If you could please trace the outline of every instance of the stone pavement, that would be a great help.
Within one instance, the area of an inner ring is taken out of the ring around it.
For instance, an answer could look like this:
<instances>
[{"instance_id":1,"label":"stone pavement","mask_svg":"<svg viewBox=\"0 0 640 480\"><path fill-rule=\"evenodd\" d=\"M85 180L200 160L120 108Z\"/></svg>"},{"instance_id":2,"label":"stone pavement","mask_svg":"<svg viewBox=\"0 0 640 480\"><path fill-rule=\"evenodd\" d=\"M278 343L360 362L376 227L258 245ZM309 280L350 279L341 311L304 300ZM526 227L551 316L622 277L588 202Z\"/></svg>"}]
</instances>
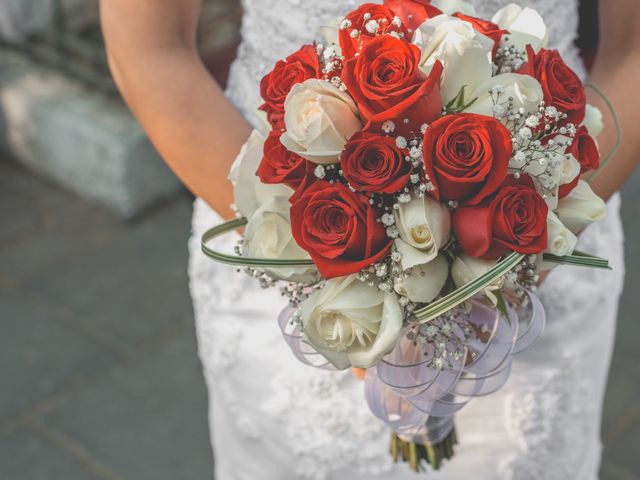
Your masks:
<instances>
[{"instance_id":1,"label":"stone pavement","mask_svg":"<svg viewBox=\"0 0 640 480\"><path fill-rule=\"evenodd\" d=\"M0 160L0 480L197 480L211 478L212 461L207 432L206 394L197 355L191 308L186 279L186 242L189 231L190 198L186 195L158 207L140 220L123 224L101 208L89 205L52 187L10 163ZM625 219L630 232L627 244L629 273L605 415L603 480L640 480L640 389L639 352L635 345L640 337L640 295L640 171L626 192Z\"/></svg>"}]
</instances>

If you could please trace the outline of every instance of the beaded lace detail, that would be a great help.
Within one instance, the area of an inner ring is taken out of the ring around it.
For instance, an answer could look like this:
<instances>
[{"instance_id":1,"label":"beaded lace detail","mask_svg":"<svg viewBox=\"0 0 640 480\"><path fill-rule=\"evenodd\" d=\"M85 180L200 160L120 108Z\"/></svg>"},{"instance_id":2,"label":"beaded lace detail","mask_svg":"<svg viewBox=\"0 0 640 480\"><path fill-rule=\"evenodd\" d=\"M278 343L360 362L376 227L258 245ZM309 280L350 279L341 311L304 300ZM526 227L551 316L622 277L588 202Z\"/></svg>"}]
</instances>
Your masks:
<instances>
[{"instance_id":1,"label":"beaded lace detail","mask_svg":"<svg viewBox=\"0 0 640 480\"><path fill-rule=\"evenodd\" d=\"M326 480L332 473L337 475L353 469L362 475L375 476L392 471L392 458L385 454L386 443L381 444L377 439L387 439L388 433L386 426L372 417L368 410L359 402L345 401L354 395L364 396L362 385L353 385L350 372L320 372L315 375L301 378L284 373L277 376L273 383L277 393L262 405L262 409L268 415L274 415L282 420L283 427L293 446L292 451L296 458L294 469L297 477L312 480Z\"/></svg>"},{"instance_id":2,"label":"beaded lace detail","mask_svg":"<svg viewBox=\"0 0 640 480\"><path fill-rule=\"evenodd\" d=\"M362 392L345 375L292 366L296 361L277 336L276 313L285 303L274 290L262 291L246 276L235 273L233 269L213 263L199 252L199 239L204 230L220 220L201 200L195 201L190 272L201 357L212 396L213 408L222 408L234 417L235 428L244 440L280 442L290 450L292 478L315 480L355 478L413 479L415 474L391 467L386 454L388 432L367 412ZM452 461L442 472L429 472L430 478L461 478L461 474L475 471L478 480L597 478L597 460L588 465L585 455L598 456L599 413L613 337L616 307L623 277L622 236L618 212L619 198L613 198L608 218L582 234L581 249L610 259L615 272L560 267L549 277L540 292L547 310L548 326L541 343L515 360L511 381L496 396L468 407L459 415L462 445L466 440L470 450ZM232 69L228 96L252 123L258 123L254 113L259 103L259 82L276 61L317 36L317 29L359 5L363 0L244 0L243 41ZM535 8L544 18L550 30L550 47L558 49L572 67L585 76L573 43L578 22L577 0L521 0L517 3ZM260 363L273 364L274 376L254 409L239 406L240 396L234 389L233 375L251 376L256 353L248 344L253 339L256 314L263 322L272 320L273 350L258 353ZM475 6L479 16L489 18L509 0L466 0ZM244 449L232 444L217 444L217 455L227 455L223 448ZM222 238L217 246L230 251L234 240ZM273 418L272 431L259 430L266 418ZM490 433L482 431L488 418L494 419ZM213 433L221 433L218 425L212 425Z\"/></svg>"}]
</instances>

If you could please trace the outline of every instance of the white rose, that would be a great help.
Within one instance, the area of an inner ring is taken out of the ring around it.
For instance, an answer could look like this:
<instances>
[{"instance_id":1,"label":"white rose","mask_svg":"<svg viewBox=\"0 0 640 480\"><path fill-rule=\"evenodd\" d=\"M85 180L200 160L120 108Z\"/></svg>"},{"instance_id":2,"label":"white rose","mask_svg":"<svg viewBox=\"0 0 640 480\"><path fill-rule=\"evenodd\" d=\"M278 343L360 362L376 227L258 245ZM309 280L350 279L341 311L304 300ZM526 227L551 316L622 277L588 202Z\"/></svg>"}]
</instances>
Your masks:
<instances>
[{"instance_id":1,"label":"white rose","mask_svg":"<svg viewBox=\"0 0 640 480\"><path fill-rule=\"evenodd\" d=\"M559 201L557 209L557 213L559 218L569 230L575 233L579 232L592 223L603 220L606 216L606 205L604 201L594 193L587 182L580 180L575 188L566 196Z\"/></svg>"},{"instance_id":2,"label":"white rose","mask_svg":"<svg viewBox=\"0 0 640 480\"><path fill-rule=\"evenodd\" d=\"M469 283L492 269L497 264L498 260L487 260L470 257L465 254L460 254L454 261L451 268L452 278L456 287L459 288ZM500 289L504 283L503 276L493 282L490 286L491 289Z\"/></svg>"},{"instance_id":3,"label":"white rose","mask_svg":"<svg viewBox=\"0 0 640 480\"><path fill-rule=\"evenodd\" d=\"M509 98L513 98L513 105L514 111L523 108L526 113L533 113L538 111L540 103L545 98L540 83L534 78L530 76L512 73L498 75L475 87L466 98L470 100L476 99L474 103L464 111L471 113L497 117L502 117L507 113L506 108Z\"/></svg>"},{"instance_id":4,"label":"white rose","mask_svg":"<svg viewBox=\"0 0 640 480\"><path fill-rule=\"evenodd\" d=\"M300 311L304 332L304 340L324 356L338 369L345 369L349 367L366 368L374 366L380 359L394 348L400 337L403 324L403 314L395 292L385 293L358 280L354 274L350 276L330 279L322 289L316 292L301 304Z\"/></svg>"},{"instance_id":5,"label":"white rose","mask_svg":"<svg viewBox=\"0 0 640 480\"><path fill-rule=\"evenodd\" d=\"M449 270L449 265L443 254L440 254L428 263L414 266L407 272L408 276L404 278L398 277L394 283L394 288L397 293L407 297L413 302L420 303L426 303L430 302L439 295L447 281Z\"/></svg>"},{"instance_id":6,"label":"white rose","mask_svg":"<svg viewBox=\"0 0 640 480\"><path fill-rule=\"evenodd\" d=\"M469 91L491 78L492 72L491 53L494 44L492 40L476 31L470 23L445 15L440 15L426 21L415 32L413 42L420 48L422 53L420 67L426 74L430 73L436 61L440 61L444 67L441 84L441 97L445 105L458 95L463 86L466 86L467 98Z\"/></svg>"},{"instance_id":7,"label":"white rose","mask_svg":"<svg viewBox=\"0 0 640 480\"><path fill-rule=\"evenodd\" d=\"M601 111L596 107L588 103L586 106L585 118L583 124L587 129L589 133L592 137L597 138L602 132L604 128L603 115Z\"/></svg>"},{"instance_id":8,"label":"white rose","mask_svg":"<svg viewBox=\"0 0 640 480\"><path fill-rule=\"evenodd\" d=\"M539 13L529 7L523 8L513 3L498 11L492 19L498 26L509 31L509 34L504 36L502 42L515 46L519 51L524 51L529 43L536 52L547 45L549 36L548 29Z\"/></svg>"},{"instance_id":9,"label":"white rose","mask_svg":"<svg viewBox=\"0 0 640 480\"><path fill-rule=\"evenodd\" d=\"M563 161L559 169L559 185L564 185L570 183L575 180L580 173L581 168L580 164L575 157L571 154L562 154Z\"/></svg>"},{"instance_id":10,"label":"white rose","mask_svg":"<svg viewBox=\"0 0 640 480\"><path fill-rule=\"evenodd\" d=\"M315 163L326 164L337 163L347 141L351 136L362 128L356 105L349 95L328 82L315 79L310 79L295 85L291 90L284 103L285 111L284 119L287 131L281 136L281 141L287 149Z\"/></svg>"},{"instance_id":11,"label":"white rose","mask_svg":"<svg viewBox=\"0 0 640 480\"><path fill-rule=\"evenodd\" d=\"M266 137L273 128L272 124L269 122L267 113L263 110L256 108L254 111L254 115L256 119L256 124L255 128L264 136Z\"/></svg>"},{"instance_id":12,"label":"white rose","mask_svg":"<svg viewBox=\"0 0 640 480\"><path fill-rule=\"evenodd\" d=\"M254 130L236 158L230 170L229 178L234 187L234 199L236 210L243 216L250 218L264 204L275 196L290 197L293 192L292 188L279 184L263 184L255 173L263 156L264 137L256 130Z\"/></svg>"},{"instance_id":13,"label":"white rose","mask_svg":"<svg viewBox=\"0 0 640 480\"><path fill-rule=\"evenodd\" d=\"M244 233L243 251L246 257L251 257L269 259L288 259L297 260L310 259L308 253L298 246L292 235L289 215L290 205L287 198L276 196L259 208L249 220ZM313 283L317 277L315 268L265 268L265 273L276 279L306 283Z\"/></svg>"},{"instance_id":14,"label":"white rose","mask_svg":"<svg viewBox=\"0 0 640 480\"><path fill-rule=\"evenodd\" d=\"M395 213L396 226L399 231L399 237L395 242L396 249L402 254L402 266L405 271L416 265L426 264L435 258L442 247L446 245L450 237L451 217L449 210L439 202L425 196L424 198L417 197L405 204L400 204L400 208Z\"/></svg>"},{"instance_id":15,"label":"white rose","mask_svg":"<svg viewBox=\"0 0 640 480\"><path fill-rule=\"evenodd\" d=\"M456 13L461 13L468 16L477 16L475 8L471 5L461 0L434 0L432 3L435 7L442 11L443 13L448 15L452 15Z\"/></svg>"},{"instance_id":16,"label":"white rose","mask_svg":"<svg viewBox=\"0 0 640 480\"><path fill-rule=\"evenodd\" d=\"M577 236L569 230L558 217L555 213L549 210L547 219L548 237L548 246L546 252L558 256L563 256L572 254L577 244Z\"/></svg>"},{"instance_id":17,"label":"white rose","mask_svg":"<svg viewBox=\"0 0 640 480\"><path fill-rule=\"evenodd\" d=\"M465 254L460 254L454 261L451 268L452 278L456 287L460 288L481 276L496 266L498 260L487 260L470 257ZM500 277L492 282L490 285L485 288L485 295L492 301L494 305L497 304L497 297L493 294L492 290L502 289L504 282L504 277Z\"/></svg>"}]
</instances>

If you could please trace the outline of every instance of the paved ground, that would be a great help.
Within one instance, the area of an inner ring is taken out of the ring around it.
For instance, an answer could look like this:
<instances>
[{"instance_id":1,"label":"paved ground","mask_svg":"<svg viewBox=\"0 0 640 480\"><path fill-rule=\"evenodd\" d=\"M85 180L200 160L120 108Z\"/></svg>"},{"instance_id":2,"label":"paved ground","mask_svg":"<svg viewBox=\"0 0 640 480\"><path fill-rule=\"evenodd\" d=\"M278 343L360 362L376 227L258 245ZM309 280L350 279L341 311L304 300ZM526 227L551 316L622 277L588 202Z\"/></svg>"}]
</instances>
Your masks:
<instances>
[{"instance_id":1,"label":"paved ground","mask_svg":"<svg viewBox=\"0 0 640 480\"><path fill-rule=\"evenodd\" d=\"M135 223L121 224L100 208L89 206L37 179L5 161L0 161L0 480L142 480L211 479L212 462L206 427L206 394L197 357L191 309L186 280L186 241L189 229L190 201L187 195L162 206ZM640 379L638 342L640 338L640 272L640 229L634 221L640 218L640 173L626 193L625 220L631 231L628 242L629 274L618 336L618 347L608 393L603 435L606 445L602 480L640 480Z\"/></svg>"}]
</instances>

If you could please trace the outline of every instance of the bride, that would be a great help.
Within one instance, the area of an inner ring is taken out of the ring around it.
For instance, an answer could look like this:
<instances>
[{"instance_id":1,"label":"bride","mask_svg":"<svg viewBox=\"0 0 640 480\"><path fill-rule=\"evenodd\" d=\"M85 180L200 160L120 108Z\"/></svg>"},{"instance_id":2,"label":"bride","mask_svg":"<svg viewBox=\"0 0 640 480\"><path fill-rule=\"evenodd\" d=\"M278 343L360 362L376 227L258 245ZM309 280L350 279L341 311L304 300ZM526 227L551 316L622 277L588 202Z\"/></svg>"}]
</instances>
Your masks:
<instances>
[{"instance_id":1,"label":"bride","mask_svg":"<svg viewBox=\"0 0 640 480\"><path fill-rule=\"evenodd\" d=\"M216 463L216 480L359 479L416 479L405 465L392 465L387 454L389 431L368 413L361 385L350 373L326 373L298 364L281 338L275 319L284 302L274 290L263 290L228 267L212 263L199 252L199 239L204 230L231 215L232 191L225 174L253 126L258 125L259 81L277 60L317 36L317 29L364 2L357 0L245 0L244 36L225 96L201 63L194 43L200 0L102 0L102 18L114 77L128 103L167 162L195 195L190 271L200 353L210 394L210 420ZM548 327L539 343L516 358L511 379L499 393L474 401L456 416L459 441L456 456L439 471L428 474L431 479L571 479L597 479L601 448L599 438L601 409L614 336L618 299L623 285L622 233L619 216L619 189L636 164L640 137L633 134L640 118L632 89L640 69L640 3L636 0L600 1L601 45L590 79L608 94L618 110L626 137L625 145L591 185L600 196L610 199L608 219L582 233L582 249L609 259L614 271L556 268L539 291L547 309ZM557 48L576 71L586 76L574 44L578 23L578 0L523 0L519 3L537 9L550 29L550 47ZM508 0L467 0L481 17L490 18ZM603 152L612 149L614 131L600 139ZM217 245L228 250L236 239L228 238Z\"/></svg>"}]
</instances>

